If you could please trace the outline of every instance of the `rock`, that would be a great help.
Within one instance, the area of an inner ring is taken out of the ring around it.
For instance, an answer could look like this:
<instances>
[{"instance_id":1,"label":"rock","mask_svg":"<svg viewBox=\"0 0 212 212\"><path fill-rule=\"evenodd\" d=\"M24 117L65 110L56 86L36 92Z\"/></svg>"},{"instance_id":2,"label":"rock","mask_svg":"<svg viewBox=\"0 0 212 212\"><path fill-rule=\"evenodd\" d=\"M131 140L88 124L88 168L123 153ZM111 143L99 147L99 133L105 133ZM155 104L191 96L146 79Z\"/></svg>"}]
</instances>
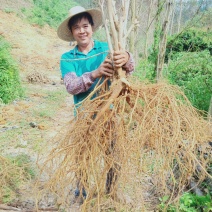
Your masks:
<instances>
[{"instance_id":1,"label":"rock","mask_svg":"<svg viewBox=\"0 0 212 212\"><path fill-rule=\"evenodd\" d=\"M38 126L37 125L35 122L30 122L29 125L34 128Z\"/></svg>"},{"instance_id":2,"label":"rock","mask_svg":"<svg viewBox=\"0 0 212 212\"><path fill-rule=\"evenodd\" d=\"M25 140L21 140L20 143L21 146L26 147L28 144L29 143Z\"/></svg>"}]
</instances>

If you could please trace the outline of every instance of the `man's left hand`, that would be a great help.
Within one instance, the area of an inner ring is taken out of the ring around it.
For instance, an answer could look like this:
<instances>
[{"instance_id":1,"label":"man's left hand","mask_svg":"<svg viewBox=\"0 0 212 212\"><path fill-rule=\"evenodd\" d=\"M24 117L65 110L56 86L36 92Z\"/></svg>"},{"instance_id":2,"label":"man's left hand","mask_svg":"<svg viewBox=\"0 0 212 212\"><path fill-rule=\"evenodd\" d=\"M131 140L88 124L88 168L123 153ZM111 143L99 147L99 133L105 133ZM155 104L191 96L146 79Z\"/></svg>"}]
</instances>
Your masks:
<instances>
[{"instance_id":1,"label":"man's left hand","mask_svg":"<svg viewBox=\"0 0 212 212\"><path fill-rule=\"evenodd\" d=\"M113 56L113 64L115 68L119 68L126 64L129 59L129 55L126 51L122 50L118 50L120 51L114 51Z\"/></svg>"}]
</instances>

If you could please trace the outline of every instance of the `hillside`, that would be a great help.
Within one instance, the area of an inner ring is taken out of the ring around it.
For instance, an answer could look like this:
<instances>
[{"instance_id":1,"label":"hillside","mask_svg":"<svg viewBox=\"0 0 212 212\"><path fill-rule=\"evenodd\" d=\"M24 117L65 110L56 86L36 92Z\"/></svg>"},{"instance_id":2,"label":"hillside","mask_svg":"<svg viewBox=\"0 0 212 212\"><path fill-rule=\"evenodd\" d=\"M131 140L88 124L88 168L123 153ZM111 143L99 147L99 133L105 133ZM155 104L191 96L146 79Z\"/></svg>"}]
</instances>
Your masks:
<instances>
[{"instance_id":1,"label":"hillside","mask_svg":"<svg viewBox=\"0 0 212 212\"><path fill-rule=\"evenodd\" d=\"M59 40L57 36L55 31L48 26L41 28L35 25L33 27L24 20L22 20L13 13L6 13L0 10L0 33L7 41L11 43L12 47L12 53L19 63L22 74L27 73L34 70L44 71L48 75L52 75L52 72L57 71L59 67L59 60L61 53L69 49L68 43Z\"/></svg>"},{"instance_id":2,"label":"hillside","mask_svg":"<svg viewBox=\"0 0 212 212\"><path fill-rule=\"evenodd\" d=\"M12 55L17 62L19 67L22 84L26 93L24 99L15 101L8 105L0 104L0 150L2 156L8 156L27 155L32 163L32 167L35 163L39 153L45 155L49 147L53 145L52 140L55 135L72 117L72 98L65 90L65 88L61 81L59 66L59 62L61 54L70 48L69 43L60 40L57 36L56 31L48 26L41 28L35 25L31 25L25 20L19 17L13 12L5 12L6 10L19 12L21 8L31 6L28 1L6 1L1 1L0 10L0 35L4 37L12 46ZM34 206L33 194L30 190L27 185L23 185L22 190L18 191L20 197L13 199L12 193L4 198L5 203L0 201L0 211L11 209L14 210L18 208L22 210L33 210ZM32 75L39 73L48 79L45 83L41 81L40 83L31 83L27 80L27 76ZM45 201L41 204L44 208L49 206L49 202ZM7 201L7 197L10 204L6 205ZM16 208L9 208L12 206Z\"/></svg>"}]
</instances>

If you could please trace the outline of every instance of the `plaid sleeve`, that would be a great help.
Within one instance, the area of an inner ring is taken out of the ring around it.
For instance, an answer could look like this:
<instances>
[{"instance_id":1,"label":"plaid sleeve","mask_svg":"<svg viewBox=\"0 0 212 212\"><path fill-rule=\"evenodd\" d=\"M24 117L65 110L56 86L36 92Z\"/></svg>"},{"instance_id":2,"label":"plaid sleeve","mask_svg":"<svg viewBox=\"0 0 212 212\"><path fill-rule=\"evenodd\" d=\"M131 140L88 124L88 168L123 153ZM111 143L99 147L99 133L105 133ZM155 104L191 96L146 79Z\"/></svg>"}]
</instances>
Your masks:
<instances>
[{"instance_id":1,"label":"plaid sleeve","mask_svg":"<svg viewBox=\"0 0 212 212\"><path fill-rule=\"evenodd\" d=\"M130 52L128 52L130 57L129 58L128 62L123 66L123 67L127 73L128 75L133 73L135 68L135 62L133 56Z\"/></svg>"},{"instance_id":2,"label":"plaid sleeve","mask_svg":"<svg viewBox=\"0 0 212 212\"><path fill-rule=\"evenodd\" d=\"M90 72L85 73L81 76L79 77L78 78L74 72L68 72L64 77L64 82L67 92L73 95L75 95L81 93L82 93L88 90L94 82L95 81L92 76Z\"/></svg>"}]
</instances>

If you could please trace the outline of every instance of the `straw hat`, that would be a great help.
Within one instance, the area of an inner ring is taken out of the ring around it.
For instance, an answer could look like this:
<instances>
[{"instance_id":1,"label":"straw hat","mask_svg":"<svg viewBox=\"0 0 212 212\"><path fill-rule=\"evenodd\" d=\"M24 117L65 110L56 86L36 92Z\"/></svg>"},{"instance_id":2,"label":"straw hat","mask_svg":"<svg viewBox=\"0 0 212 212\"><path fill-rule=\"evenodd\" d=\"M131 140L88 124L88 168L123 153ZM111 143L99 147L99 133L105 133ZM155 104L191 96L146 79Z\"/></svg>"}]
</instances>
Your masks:
<instances>
[{"instance_id":1,"label":"straw hat","mask_svg":"<svg viewBox=\"0 0 212 212\"><path fill-rule=\"evenodd\" d=\"M69 10L69 17L63 21L60 25L57 30L57 34L60 39L67 41L69 41L69 42L74 40L73 36L71 32L68 27L68 23L71 18L76 15L82 13L86 12L90 14L92 17L94 23L93 30L95 32L102 23L102 14L100 10L96 9L90 9L86 10L86 9L80 6L75 6Z\"/></svg>"}]
</instances>

